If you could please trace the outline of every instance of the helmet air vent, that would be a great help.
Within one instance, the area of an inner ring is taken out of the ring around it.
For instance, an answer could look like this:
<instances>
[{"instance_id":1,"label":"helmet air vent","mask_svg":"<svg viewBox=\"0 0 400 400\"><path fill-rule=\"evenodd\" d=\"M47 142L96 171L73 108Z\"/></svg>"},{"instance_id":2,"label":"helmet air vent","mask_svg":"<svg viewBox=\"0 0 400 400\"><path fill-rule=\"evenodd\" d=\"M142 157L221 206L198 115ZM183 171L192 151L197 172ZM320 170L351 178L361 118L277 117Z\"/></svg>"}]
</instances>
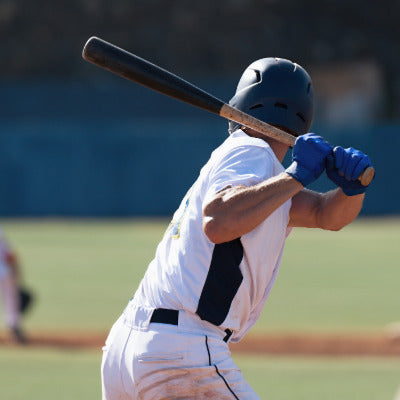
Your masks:
<instances>
[{"instance_id":1,"label":"helmet air vent","mask_svg":"<svg viewBox=\"0 0 400 400\"><path fill-rule=\"evenodd\" d=\"M255 105L254 105L250 107L249 106L249 110L252 110L258 108L263 107L263 104L257 104Z\"/></svg>"},{"instance_id":2,"label":"helmet air vent","mask_svg":"<svg viewBox=\"0 0 400 400\"><path fill-rule=\"evenodd\" d=\"M256 75L256 82L261 82L261 80L262 80L260 71L255 69L254 71Z\"/></svg>"},{"instance_id":3,"label":"helmet air vent","mask_svg":"<svg viewBox=\"0 0 400 400\"><path fill-rule=\"evenodd\" d=\"M296 113L297 116L304 122L306 122L305 119L301 113Z\"/></svg>"},{"instance_id":4,"label":"helmet air vent","mask_svg":"<svg viewBox=\"0 0 400 400\"><path fill-rule=\"evenodd\" d=\"M275 107L281 108L288 109L288 106L286 104L277 102L275 103Z\"/></svg>"}]
</instances>

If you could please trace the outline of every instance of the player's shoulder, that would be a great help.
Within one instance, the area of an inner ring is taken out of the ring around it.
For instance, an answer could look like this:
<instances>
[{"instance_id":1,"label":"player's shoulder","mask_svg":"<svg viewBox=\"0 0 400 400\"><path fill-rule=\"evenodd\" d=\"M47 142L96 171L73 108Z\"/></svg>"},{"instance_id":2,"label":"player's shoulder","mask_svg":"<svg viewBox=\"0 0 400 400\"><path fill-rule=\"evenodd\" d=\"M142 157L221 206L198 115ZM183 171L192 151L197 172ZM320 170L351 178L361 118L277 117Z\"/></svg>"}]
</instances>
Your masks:
<instances>
[{"instance_id":1,"label":"player's shoulder","mask_svg":"<svg viewBox=\"0 0 400 400\"><path fill-rule=\"evenodd\" d=\"M257 147L266 149L270 149L270 148L269 144L265 141L261 139L254 137L248 135L240 129L236 130L236 131L229 135L229 137L225 140L225 144L235 147L242 146Z\"/></svg>"},{"instance_id":2,"label":"player's shoulder","mask_svg":"<svg viewBox=\"0 0 400 400\"><path fill-rule=\"evenodd\" d=\"M202 170L202 175L217 175L222 171L236 171L237 174L244 175L257 175L264 179L278 173L282 167L269 145L261 139L250 137L240 130L232 134L217 148L213 152L210 158Z\"/></svg>"}]
</instances>

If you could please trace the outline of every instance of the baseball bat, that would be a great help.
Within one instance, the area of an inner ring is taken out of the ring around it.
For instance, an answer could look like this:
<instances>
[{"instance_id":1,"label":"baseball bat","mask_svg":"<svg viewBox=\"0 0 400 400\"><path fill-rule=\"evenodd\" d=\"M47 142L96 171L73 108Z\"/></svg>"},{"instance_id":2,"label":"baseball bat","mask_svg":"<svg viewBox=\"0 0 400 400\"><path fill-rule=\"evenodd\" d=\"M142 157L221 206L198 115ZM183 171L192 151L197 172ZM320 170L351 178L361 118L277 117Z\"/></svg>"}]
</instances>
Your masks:
<instances>
[{"instance_id":1,"label":"baseball bat","mask_svg":"<svg viewBox=\"0 0 400 400\"><path fill-rule=\"evenodd\" d=\"M97 37L90 37L83 48L82 57L86 60L115 74L173 98L192 105L255 130L268 138L272 138L293 148L296 137L235 108L192 84L160 67L127 51ZM365 187L372 181L375 172L372 167L367 167L358 178Z\"/></svg>"}]
</instances>

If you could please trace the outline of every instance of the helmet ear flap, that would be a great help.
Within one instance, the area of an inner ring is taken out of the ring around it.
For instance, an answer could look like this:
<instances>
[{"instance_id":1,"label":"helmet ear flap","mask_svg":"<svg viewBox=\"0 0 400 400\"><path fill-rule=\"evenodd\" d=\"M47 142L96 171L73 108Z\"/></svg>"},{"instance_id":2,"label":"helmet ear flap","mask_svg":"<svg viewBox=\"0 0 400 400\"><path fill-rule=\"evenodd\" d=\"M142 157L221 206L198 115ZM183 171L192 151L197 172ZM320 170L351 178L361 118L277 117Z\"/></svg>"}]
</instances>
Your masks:
<instances>
[{"instance_id":1,"label":"helmet ear flap","mask_svg":"<svg viewBox=\"0 0 400 400\"><path fill-rule=\"evenodd\" d=\"M230 105L259 119L272 125L277 125L298 135L309 132L313 117L313 94L311 78L301 66L288 60L277 58L265 58L256 61L247 68L240 79L235 94L230 101ZM229 132L231 133L240 127L236 122L229 121Z\"/></svg>"}]
</instances>

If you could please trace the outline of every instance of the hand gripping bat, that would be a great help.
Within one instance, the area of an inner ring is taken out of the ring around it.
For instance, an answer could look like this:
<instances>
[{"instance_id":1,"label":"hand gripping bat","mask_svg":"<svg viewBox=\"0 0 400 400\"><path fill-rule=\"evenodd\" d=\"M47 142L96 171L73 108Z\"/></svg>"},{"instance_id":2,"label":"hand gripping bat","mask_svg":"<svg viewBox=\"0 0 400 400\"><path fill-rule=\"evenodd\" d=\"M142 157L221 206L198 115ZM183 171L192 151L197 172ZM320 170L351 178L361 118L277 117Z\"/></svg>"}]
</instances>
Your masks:
<instances>
[{"instance_id":1,"label":"hand gripping bat","mask_svg":"<svg viewBox=\"0 0 400 400\"><path fill-rule=\"evenodd\" d=\"M171 97L202 109L255 130L268 137L293 147L296 137L235 108L179 77L154 64L101 39L96 37L90 37L83 48L82 57L86 60L115 74ZM372 181L375 172L373 167L367 167L358 178L365 187Z\"/></svg>"}]
</instances>

